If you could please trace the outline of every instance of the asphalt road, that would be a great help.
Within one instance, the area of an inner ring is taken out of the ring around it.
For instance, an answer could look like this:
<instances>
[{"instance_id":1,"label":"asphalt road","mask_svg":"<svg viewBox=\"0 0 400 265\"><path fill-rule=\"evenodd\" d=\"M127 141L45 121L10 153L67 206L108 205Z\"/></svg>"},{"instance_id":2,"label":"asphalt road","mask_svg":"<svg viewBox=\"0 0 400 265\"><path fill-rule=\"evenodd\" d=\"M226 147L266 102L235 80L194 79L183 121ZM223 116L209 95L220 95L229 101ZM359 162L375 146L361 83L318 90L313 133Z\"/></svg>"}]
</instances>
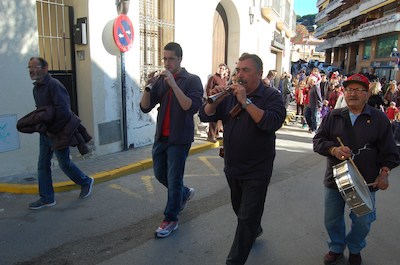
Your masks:
<instances>
[{"instance_id":1,"label":"asphalt road","mask_svg":"<svg viewBox=\"0 0 400 265\"><path fill-rule=\"evenodd\" d=\"M162 220L167 191L155 180L151 169L95 185L92 196L84 200L78 200L79 190L56 194L57 206L35 211L27 209L27 204L36 199L37 195L22 195L0 194L0 264L47 264L56 265L60 264L145 265L168 264L181 265L185 264L206 265L224 264L234 235L236 220L230 204L229 192L223 172L223 162L216 148L188 157L185 184L196 189L196 194L180 217L179 228L166 239L154 239L154 231ZM253 265L265 264L280 265L296 264L301 265L323 264L322 258L327 250L326 235L323 223L323 173L325 166L325 159L312 151L311 134L295 126L286 126L278 132L277 153L272 181L268 191L263 220L264 233L256 242L246 264ZM398 221L400 217L400 191L399 168L391 172L389 190L377 194L378 217L367 240L367 247L362 253L364 265L400 265Z\"/></svg>"}]
</instances>

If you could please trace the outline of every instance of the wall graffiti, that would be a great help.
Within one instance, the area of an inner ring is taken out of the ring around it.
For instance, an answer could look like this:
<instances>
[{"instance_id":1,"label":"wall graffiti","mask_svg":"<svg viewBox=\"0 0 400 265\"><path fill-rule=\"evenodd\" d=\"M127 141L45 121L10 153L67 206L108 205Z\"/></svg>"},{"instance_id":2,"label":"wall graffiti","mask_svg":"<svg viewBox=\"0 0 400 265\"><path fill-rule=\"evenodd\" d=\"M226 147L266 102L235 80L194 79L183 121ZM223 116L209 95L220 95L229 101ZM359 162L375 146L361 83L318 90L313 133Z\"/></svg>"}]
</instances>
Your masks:
<instances>
[{"instance_id":1,"label":"wall graffiti","mask_svg":"<svg viewBox=\"0 0 400 265\"><path fill-rule=\"evenodd\" d=\"M15 150L20 148L19 137L19 136L18 132L16 128L17 119L17 115L0 115L0 153L8 151Z\"/></svg>"}]
</instances>

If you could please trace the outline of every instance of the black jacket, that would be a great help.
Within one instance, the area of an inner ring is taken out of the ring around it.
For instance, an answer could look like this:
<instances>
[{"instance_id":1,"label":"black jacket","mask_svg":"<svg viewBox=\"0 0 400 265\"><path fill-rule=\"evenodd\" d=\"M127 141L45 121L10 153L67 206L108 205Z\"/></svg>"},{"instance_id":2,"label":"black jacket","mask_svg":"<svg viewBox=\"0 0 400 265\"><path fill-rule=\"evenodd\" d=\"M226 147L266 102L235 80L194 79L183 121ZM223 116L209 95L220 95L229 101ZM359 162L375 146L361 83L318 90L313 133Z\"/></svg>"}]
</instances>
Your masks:
<instances>
[{"instance_id":1,"label":"black jacket","mask_svg":"<svg viewBox=\"0 0 400 265\"><path fill-rule=\"evenodd\" d=\"M355 148L351 148L353 153L355 153L354 162L367 183L373 183L380 172L380 168L385 166L391 169L397 167L400 163L399 154L394 139L390 122L384 113L366 104L362 112L358 117L353 125L356 143L352 143L346 126L345 117L342 113L346 113L347 108L337 109L331 110L324 118L316 134L313 139L313 145L314 151L327 157L327 162L324 183L327 187L337 189L333 176L332 166L342 162L335 157L329 154L329 148L340 145L336 137L339 137L345 146L356 146ZM361 150L358 155L358 150L366 146L367 150ZM373 192L378 189L370 187Z\"/></svg>"}]
</instances>

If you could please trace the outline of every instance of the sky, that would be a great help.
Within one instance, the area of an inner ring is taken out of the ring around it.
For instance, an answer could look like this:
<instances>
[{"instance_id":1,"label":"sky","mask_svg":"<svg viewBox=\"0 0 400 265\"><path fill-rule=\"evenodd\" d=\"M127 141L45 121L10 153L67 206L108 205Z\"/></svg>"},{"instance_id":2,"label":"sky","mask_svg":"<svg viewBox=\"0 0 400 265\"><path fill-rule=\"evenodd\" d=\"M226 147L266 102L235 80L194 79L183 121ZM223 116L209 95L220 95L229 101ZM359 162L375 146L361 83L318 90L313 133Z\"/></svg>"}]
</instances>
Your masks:
<instances>
[{"instance_id":1,"label":"sky","mask_svg":"<svg viewBox=\"0 0 400 265\"><path fill-rule=\"evenodd\" d=\"M317 10L316 4L318 0L294 0L294 11L296 14L297 15L302 16L312 14L317 14L318 12L318 8Z\"/></svg>"}]
</instances>

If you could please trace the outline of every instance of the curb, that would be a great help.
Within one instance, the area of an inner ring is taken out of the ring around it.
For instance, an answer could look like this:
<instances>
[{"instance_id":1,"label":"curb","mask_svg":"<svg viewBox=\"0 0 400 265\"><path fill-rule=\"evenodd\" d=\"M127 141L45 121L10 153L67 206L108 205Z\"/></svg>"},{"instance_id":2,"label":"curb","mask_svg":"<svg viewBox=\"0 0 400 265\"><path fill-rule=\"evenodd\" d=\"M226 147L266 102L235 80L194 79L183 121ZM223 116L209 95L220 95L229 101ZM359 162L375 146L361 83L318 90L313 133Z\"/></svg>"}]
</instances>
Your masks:
<instances>
[{"instance_id":1,"label":"curb","mask_svg":"<svg viewBox=\"0 0 400 265\"><path fill-rule=\"evenodd\" d=\"M122 176L139 172L152 167L153 166L153 162L151 158L147 158L122 167L101 172L93 174L90 177L94 178L95 182L94 184L102 183L111 180L115 179ZM0 193L27 194L38 194L38 184L16 184L0 183ZM61 192L68 191L81 188L80 186L71 181L61 182L53 183L54 192ZM212 142L197 145L190 148L189 155L196 154L212 148L216 148L222 145L222 140L215 143L210 143Z\"/></svg>"},{"instance_id":2,"label":"curb","mask_svg":"<svg viewBox=\"0 0 400 265\"><path fill-rule=\"evenodd\" d=\"M295 118L295 112L287 112L286 119L285 117L284 125L288 125L290 121L294 116Z\"/></svg>"}]
</instances>

